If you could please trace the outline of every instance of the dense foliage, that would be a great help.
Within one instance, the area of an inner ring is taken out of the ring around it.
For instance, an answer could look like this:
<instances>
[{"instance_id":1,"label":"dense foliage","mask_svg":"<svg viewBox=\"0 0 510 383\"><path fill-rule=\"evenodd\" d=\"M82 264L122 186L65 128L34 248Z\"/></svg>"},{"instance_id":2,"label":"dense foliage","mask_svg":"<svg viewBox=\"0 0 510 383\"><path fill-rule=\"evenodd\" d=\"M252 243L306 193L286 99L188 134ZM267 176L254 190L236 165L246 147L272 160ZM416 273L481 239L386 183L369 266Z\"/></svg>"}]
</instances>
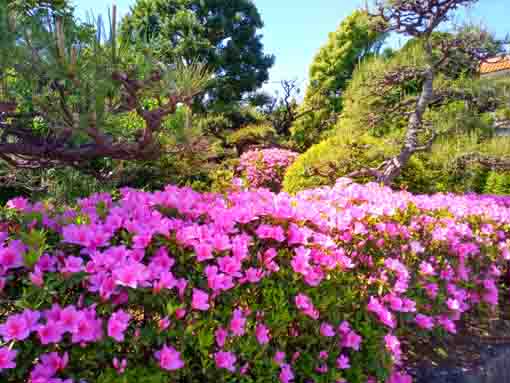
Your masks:
<instances>
[{"instance_id":1,"label":"dense foliage","mask_svg":"<svg viewBox=\"0 0 510 383\"><path fill-rule=\"evenodd\" d=\"M357 10L355 12L343 20L336 31L329 34L328 41L320 49L314 58L309 70L309 84L306 90L304 102L300 107L302 111L310 110L313 112L306 115L295 124L293 131L295 139L302 148L306 148L317 141L320 137L320 133L330 127L330 116L341 111L344 98L343 93L357 65L364 59L370 56L380 45L385 35L376 31L372 22L365 11Z\"/></svg>"},{"instance_id":2,"label":"dense foliage","mask_svg":"<svg viewBox=\"0 0 510 383\"><path fill-rule=\"evenodd\" d=\"M205 88L211 75L203 63L177 61L171 65L162 63L157 59L153 49L142 44L119 44L116 33L116 12L113 6L111 25L107 33L99 17L97 26L81 22L71 14L60 15L60 11L42 7L29 11L20 11L14 7L9 7L6 0L0 2L0 26L2 58L0 62L0 153L3 161L13 167L33 169L65 166L79 168L92 173L100 173L106 166L103 160L140 160L157 159L162 153L160 136L166 119L177 111L179 104L190 105L195 97ZM122 117L141 122L130 126L119 124Z\"/></svg>"},{"instance_id":3,"label":"dense foliage","mask_svg":"<svg viewBox=\"0 0 510 383\"><path fill-rule=\"evenodd\" d=\"M498 302L498 281L509 256L509 209L507 199L486 196L414 195L370 184L360 186L343 179L333 188L310 190L292 197L267 191L232 191L228 195L202 194L171 186L160 192L147 193L129 189L121 190L118 199L103 193L79 201L76 210L30 203L22 198L11 200L3 218L0 253L3 299L1 318L0 374L5 382L17 382L30 376L33 382L60 382L64 379L109 382L124 378L134 382L143 376L148 382L230 380L245 382L337 381L364 382L370 377L384 382L391 368L405 367L405 354L399 342L434 333L456 332L456 324L464 315L481 316ZM394 375L391 381L409 381L404 376Z\"/></svg>"},{"instance_id":4,"label":"dense foliage","mask_svg":"<svg viewBox=\"0 0 510 383\"><path fill-rule=\"evenodd\" d=\"M210 106L221 109L228 108L230 103L239 101L243 95L260 87L268 78L268 71L275 59L271 56L264 54L259 31L263 26L261 17L254 3L247 0L202 1L198 0L139 0L132 8L131 12L123 21L122 27L125 39L145 39L159 51L160 55L166 62L171 63L180 58L187 60L201 60L206 62L216 75L207 92Z\"/></svg>"},{"instance_id":5,"label":"dense foliage","mask_svg":"<svg viewBox=\"0 0 510 383\"><path fill-rule=\"evenodd\" d=\"M289 169L284 186L287 191L294 192L310 187L334 184L336 179L359 169L375 167L397 153L406 132L409 109L415 105L417 93L421 86L421 81L416 77L412 76L396 85L387 85L384 78L389 73L408 73L423 71L425 59L422 44L412 39L404 48L388 57L380 56L370 58L362 62L356 69L344 92L343 111L330 133L330 137L308 149ZM502 114L509 102L508 94L509 82L505 78L499 80L474 78L463 75L456 77L449 72L457 73L461 61L436 76L434 83L437 101L430 105L423 118L428 127L436 132L437 137L428 150L414 156L400 175L392 184L397 188L404 186L413 192L427 192L448 191L463 192L470 191L483 192L485 179L480 178L476 165L459 163L460 158L470 153L480 153L503 158L508 151L507 139L497 136L494 128L497 111ZM363 176L358 181L366 181Z\"/></svg>"}]
</instances>

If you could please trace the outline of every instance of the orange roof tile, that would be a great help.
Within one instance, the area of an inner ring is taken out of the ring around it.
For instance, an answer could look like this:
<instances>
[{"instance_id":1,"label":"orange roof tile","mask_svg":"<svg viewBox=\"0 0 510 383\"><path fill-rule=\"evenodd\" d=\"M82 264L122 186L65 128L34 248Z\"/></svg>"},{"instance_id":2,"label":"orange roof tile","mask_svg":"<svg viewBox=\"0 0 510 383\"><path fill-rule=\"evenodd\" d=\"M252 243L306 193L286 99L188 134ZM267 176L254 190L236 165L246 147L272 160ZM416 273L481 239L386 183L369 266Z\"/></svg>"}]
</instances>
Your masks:
<instances>
[{"instance_id":1,"label":"orange roof tile","mask_svg":"<svg viewBox=\"0 0 510 383\"><path fill-rule=\"evenodd\" d=\"M485 62L481 63L480 68L480 73L483 74L487 74L501 71L506 70L510 70L510 56L505 56L507 57L500 57L492 58L490 59Z\"/></svg>"}]
</instances>

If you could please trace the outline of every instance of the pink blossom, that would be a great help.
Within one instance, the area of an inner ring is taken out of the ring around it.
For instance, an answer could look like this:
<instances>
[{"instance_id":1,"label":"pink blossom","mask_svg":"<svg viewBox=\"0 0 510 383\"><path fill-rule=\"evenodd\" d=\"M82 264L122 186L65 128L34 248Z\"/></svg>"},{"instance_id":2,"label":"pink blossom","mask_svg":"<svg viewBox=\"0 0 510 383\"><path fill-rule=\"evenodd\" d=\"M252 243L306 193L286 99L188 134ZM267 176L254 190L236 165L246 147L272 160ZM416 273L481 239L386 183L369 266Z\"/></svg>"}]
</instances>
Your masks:
<instances>
[{"instance_id":1,"label":"pink blossom","mask_svg":"<svg viewBox=\"0 0 510 383\"><path fill-rule=\"evenodd\" d=\"M25 339L29 336L32 329L27 320L23 315L16 314L10 316L4 324L0 325L0 334L3 338L6 343L12 340L16 340L20 341Z\"/></svg>"},{"instance_id":2,"label":"pink blossom","mask_svg":"<svg viewBox=\"0 0 510 383\"><path fill-rule=\"evenodd\" d=\"M421 274L425 276L432 276L436 275L436 273L433 266L428 262L424 261L423 260L420 264L420 268L419 269Z\"/></svg>"},{"instance_id":3,"label":"pink blossom","mask_svg":"<svg viewBox=\"0 0 510 383\"><path fill-rule=\"evenodd\" d=\"M85 313L78 321L76 328L76 330L72 332L72 343L93 342L102 337L102 321L97 319L90 313Z\"/></svg>"},{"instance_id":4,"label":"pink blossom","mask_svg":"<svg viewBox=\"0 0 510 383\"><path fill-rule=\"evenodd\" d=\"M225 369L231 372L235 372L236 368L235 365L237 357L231 352L219 351L214 354L214 356L215 362L217 367Z\"/></svg>"},{"instance_id":5,"label":"pink blossom","mask_svg":"<svg viewBox=\"0 0 510 383\"><path fill-rule=\"evenodd\" d=\"M294 374L290 365L286 364L282 364L281 366L281 370L279 375L279 379L281 383L288 383L294 380Z\"/></svg>"},{"instance_id":6,"label":"pink blossom","mask_svg":"<svg viewBox=\"0 0 510 383\"><path fill-rule=\"evenodd\" d=\"M263 277L264 273L262 269L260 269L251 267L245 270L245 278L248 282L253 283L258 283Z\"/></svg>"},{"instance_id":7,"label":"pink blossom","mask_svg":"<svg viewBox=\"0 0 510 383\"><path fill-rule=\"evenodd\" d=\"M209 297L207 293L199 289L194 288L193 290L192 299L192 308L196 310L204 311L208 310L210 306L208 303Z\"/></svg>"},{"instance_id":8,"label":"pink blossom","mask_svg":"<svg viewBox=\"0 0 510 383\"><path fill-rule=\"evenodd\" d=\"M309 297L305 295L300 293L295 298L295 303L298 308L301 309L304 314L315 320L319 319L319 314L318 310L316 310L310 298Z\"/></svg>"},{"instance_id":9,"label":"pink blossom","mask_svg":"<svg viewBox=\"0 0 510 383\"><path fill-rule=\"evenodd\" d=\"M45 345L52 343L58 343L61 341L64 331L58 322L49 321L44 325L40 325L37 331L42 344Z\"/></svg>"},{"instance_id":10,"label":"pink blossom","mask_svg":"<svg viewBox=\"0 0 510 383\"><path fill-rule=\"evenodd\" d=\"M179 352L174 348L170 346L165 345L161 350L156 352L155 355L156 359L159 361L160 367L168 371L172 371L180 369L184 367L184 363Z\"/></svg>"},{"instance_id":11,"label":"pink blossom","mask_svg":"<svg viewBox=\"0 0 510 383\"><path fill-rule=\"evenodd\" d=\"M256 337L259 344L263 345L269 343L270 339L270 333L268 328L264 325L259 323L256 327Z\"/></svg>"},{"instance_id":12,"label":"pink blossom","mask_svg":"<svg viewBox=\"0 0 510 383\"><path fill-rule=\"evenodd\" d=\"M230 322L230 330L233 334L237 336L241 336L244 335L245 331L246 318L245 318L242 310L240 309L235 309L233 315L233 316Z\"/></svg>"},{"instance_id":13,"label":"pink blossom","mask_svg":"<svg viewBox=\"0 0 510 383\"><path fill-rule=\"evenodd\" d=\"M179 319L183 319L186 315L186 310L183 308L179 308L175 310L175 314L178 320Z\"/></svg>"},{"instance_id":14,"label":"pink blossom","mask_svg":"<svg viewBox=\"0 0 510 383\"><path fill-rule=\"evenodd\" d=\"M49 367L54 375L57 372L65 369L69 361L69 357L67 352L61 356L55 352L45 354L40 356L41 364Z\"/></svg>"},{"instance_id":15,"label":"pink blossom","mask_svg":"<svg viewBox=\"0 0 510 383\"><path fill-rule=\"evenodd\" d=\"M25 210L29 207L29 200L23 197L17 197L12 199L11 199L6 203L6 207L20 211L24 211Z\"/></svg>"},{"instance_id":16,"label":"pink blossom","mask_svg":"<svg viewBox=\"0 0 510 383\"><path fill-rule=\"evenodd\" d=\"M291 261L291 265L293 269L293 271L302 275L305 276L307 275L311 268L309 263L310 259L310 250L304 247L300 247L294 250L296 254Z\"/></svg>"},{"instance_id":17,"label":"pink blossom","mask_svg":"<svg viewBox=\"0 0 510 383\"><path fill-rule=\"evenodd\" d=\"M350 362L349 358L343 354L339 356L336 361L336 365L338 369L348 369L351 367L349 362Z\"/></svg>"},{"instance_id":18,"label":"pink blossom","mask_svg":"<svg viewBox=\"0 0 510 383\"><path fill-rule=\"evenodd\" d=\"M25 252L25 245L21 241L13 240L7 245L0 246L0 266L6 269L10 269L22 267L24 265L24 261L23 256Z\"/></svg>"},{"instance_id":19,"label":"pink blossom","mask_svg":"<svg viewBox=\"0 0 510 383\"><path fill-rule=\"evenodd\" d=\"M83 259L78 257L71 256L67 256L65 260L65 264L61 271L67 273L78 273L82 271L83 269Z\"/></svg>"},{"instance_id":20,"label":"pink blossom","mask_svg":"<svg viewBox=\"0 0 510 383\"><path fill-rule=\"evenodd\" d=\"M108 322L108 335L114 339L119 342L124 342L124 333L128 326L129 326L129 322L132 316L128 314L123 311L123 310L119 310L112 314Z\"/></svg>"},{"instance_id":21,"label":"pink blossom","mask_svg":"<svg viewBox=\"0 0 510 383\"><path fill-rule=\"evenodd\" d=\"M170 320L168 317L164 317L158 321L158 327L160 331L164 331L165 330L170 326Z\"/></svg>"},{"instance_id":22,"label":"pink blossom","mask_svg":"<svg viewBox=\"0 0 510 383\"><path fill-rule=\"evenodd\" d=\"M114 270L113 275L116 284L119 285L133 288L137 288L139 284L145 281L146 277L145 266L140 263L136 262L131 262L131 263L124 265L119 268Z\"/></svg>"},{"instance_id":23,"label":"pink blossom","mask_svg":"<svg viewBox=\"0 0 510 383\"><path fill-rule=\"evenodd\" d=\"M228 275L230 275L236 277L240 277L241 275L240 271L242 266L240 261L234 257L228 256L224 256L226 257L221 257L217 260L220 271Z\"/></svg>"},{"instance_id":24,"label":"pink blossom","mask_svg":"<svg viewBox=\"0 0 510 383\"><path fill-rule=\"evenodd\" d=\"M34 271L29 274L29 278L32 283L36 286L41 287L44 285L44 276L41 270L40 270L36 267Z\"/></svg>"},{"instance_id":25,"label":"pink blossom","mask_svg":"<svg viewBox=\"0 0 510 383\"><path fill-rule=\"evenodd\" d=\"M127 361L125 358L120 361L120 363L117 357L114 357L112 361L113 366L117 371L117 373L121 375L122 374L124 373L127 366Z\"/></svg>"},{"instance_id":26,"label":"pink blossom","mask_svg":"<svg viewBox=\"0 0 510 383\"><path fill-rule=\"evenodd\" d=\"M16 367L15 358L16 360L17 351L15 350L11 350L10 348L6 347L0 347L0 371L7 369L12 369Z\"/></svg>"},{"instance_id":27,"label":"pink blossom","mask_svg":"<svg viewBox=\"0 0 510 383\"><path fill-rule=\"evenodd\" d=\"M342 347L352 348L353 349L357 351L359 351L361 342L362 342L362 337L352 330L343 336L341 343Z\"/></svg>"},{"instance_id":28,"label":"pink blossom","mask_svg":"<svg viewBox=\"0 0 510 383\"><path fill-rule=\"evenodd\" d=\"M218 347L222 348L224 345L228 336L228 331L223 328L224 327L219 327L215 332L215 339L218 346Z\"/></svg>"},{"instance_id":29,"label":"pink blossom","mask_svg":"<svg viewBox=\"0 0 510 383\"><path fill-rule=\"evenodd\" d=\"M393 371L386 383L412 383L412 377L404 373Z\"/></svg>"},{"instance_id":30,"label":"pink blossom","mask_svg":"<svg viewBox=\"0 0 510 383\"><path fill-rule=\"evenodd\" d=\"M400 344L398 338L391 334L387 334L384 338L385 344L386 349L391 352L391 353L395 359L395 360L399 361L401 357L401 353Z\"/></svg>"},{"instance_id":31,"label":"pink blossom","mask_svg":"<svg viewBox=\"0 0 510 383\"><path fill-rule=\"evenodd\" d=\"M286 356L285 352L281 351L277 351L274 357L274 362L278 365L282 365L285 360Z\"/></svg>"},{"instance_id":32,"label":"pink blossom","mask_svg":"<svg viewBox=\"0 0 510 383\"><path fill-rule=\"evenodd\" d=\"M320 332L322 336L327 337L333 337L335 336L335 332L333 327L331 324L324 322L323 322L320 327Z\"/></svg>"},{"instance_id":33,"label":"pink blossom","mask_svg":"<svg viewBox=\"0 0 510 383\"><path fill-rule=\"evenodd\" d=\"M424 329L430 330L431 329L434 327L434 322L432 318L428 316L421 314L417 314L415 318L415 320L418 326Z\"/></svg>"}]
</instances>

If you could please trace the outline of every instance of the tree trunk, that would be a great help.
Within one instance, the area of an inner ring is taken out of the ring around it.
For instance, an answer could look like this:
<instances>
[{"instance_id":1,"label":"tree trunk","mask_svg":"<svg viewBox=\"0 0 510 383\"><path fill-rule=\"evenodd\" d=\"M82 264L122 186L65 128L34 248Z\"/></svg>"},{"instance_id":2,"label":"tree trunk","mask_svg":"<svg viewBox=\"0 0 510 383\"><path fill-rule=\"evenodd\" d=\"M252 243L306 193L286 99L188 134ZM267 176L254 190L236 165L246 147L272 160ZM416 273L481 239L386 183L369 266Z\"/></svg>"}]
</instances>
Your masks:
<instances>
[{"instance_id":1,"label":"tree trunk","mask_svg":"<svg viewBox=\"0 0 510 383\"><path fill-rule=\"evenodd\" d=\"M412 156L419 149L419 135L422 131L423 125L423 116L433 97L434 93L433 84L435 76L435 71L432 65L425 71L425 79L420 96L417 102L415 110L410 116L407 130L403 146L400 153L385 164L378 181L388 185L392 183L395 178L399 176L402 170L407 164Z\"/></svg>"}]
</instances>

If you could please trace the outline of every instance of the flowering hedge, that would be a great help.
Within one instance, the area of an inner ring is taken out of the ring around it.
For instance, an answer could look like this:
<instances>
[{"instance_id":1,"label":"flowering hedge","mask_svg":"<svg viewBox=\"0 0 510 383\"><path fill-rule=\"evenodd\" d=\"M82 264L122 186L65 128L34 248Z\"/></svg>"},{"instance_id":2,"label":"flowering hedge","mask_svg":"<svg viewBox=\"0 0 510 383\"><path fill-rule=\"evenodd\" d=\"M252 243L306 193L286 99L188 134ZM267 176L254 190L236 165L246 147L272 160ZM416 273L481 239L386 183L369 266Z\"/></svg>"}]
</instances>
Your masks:
<instances>
[{"instance_id":1,"label":"flowering hedge","mask_svg":"<svg viewBox=\"0 0 510 383\"><path fill-rule=\"evenodd\" d=\"M245 176L250 186L255 188L264 187L274 191L280 191L281 185L286 169L295 161L299 154L295 152L283 149L275 148L269 149L257 149L246 152L241 155L238 171Z\"/></svg>"},{"instance_id":2,"label":"flowering hedge","mask_svg":"<svg viewBox=\"0 0 510 383\"><path fill-rule=\"evenodd\" d=\"M0 312L0 378L2 382L56 383L61 382L285 382L411 382L402 371L406 355L399 341L414 334L456 332L456 324L465 315L482 315L498 303L498 280L509 257L510 205L508 198L445 195L417 196L370 184L362 186L341 179L335 187L305 191L293 197L262 190L233 192L227 195L197 193L189 189L170 186L153 194L125 188L115 200L109 194L97 194L77 202L77 208L65 210L18 198L9 202L0 233L0 282L2 289Z\"/></svg>"}]
</instances>

